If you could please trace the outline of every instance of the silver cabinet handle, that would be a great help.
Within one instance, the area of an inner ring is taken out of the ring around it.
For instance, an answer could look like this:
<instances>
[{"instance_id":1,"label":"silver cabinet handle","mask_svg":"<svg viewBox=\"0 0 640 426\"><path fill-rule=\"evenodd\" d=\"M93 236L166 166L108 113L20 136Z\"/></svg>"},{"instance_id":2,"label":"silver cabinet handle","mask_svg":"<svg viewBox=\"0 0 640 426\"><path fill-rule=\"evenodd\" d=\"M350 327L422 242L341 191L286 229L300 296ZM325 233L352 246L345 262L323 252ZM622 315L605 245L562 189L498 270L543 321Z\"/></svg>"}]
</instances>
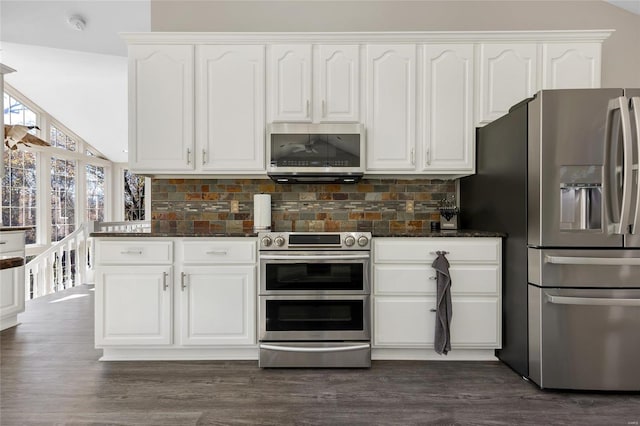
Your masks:
<instances>
[{"instance_id":1,"label":"silver cabinet handle","mask_svg":"<svg viewBox=\"0 0 640 426\"><path fill-rule=\"evenodd\" d=\"M590 257L581 257L559 256L550 256L548 255L544 257L546 263L561 265L611 265L622 266L620 265L640 266L640 258L612 258Z\"/></svg>"},{"instance_id":2,"label":"silver cabinet handle","mask_svg":"<svg viewBox=\"0 0 640 426\"><path fill-rule=\"evenodd\" d=\"M322 353L325 352L339 352L357 350L365 349L369 349L371 345L367 344L346 346L332 347L296 347L275 345L261 344L260 347L262 349L266 349L275 351L290 352Z\"/></svg>"},{"instance_id":3,"label":"silver cabinet handle","mask_svg":"<svg viewBox=\"0 0 640 426\"><path fill-rule=\"evenodd\" d=\"M191 163L191 149L189 148L187 148L187 164L190 165Z\"/></svg>"},{"instance_id":4,"label":"silver cabinet handle","mask_svg":"<svg viewBox=\"0 0 640 426\"><path fill-rule=\"evenodd\" d=\"M630 112L633 113L635 125L635 139L637 143L636 152L640 153L640 97L632 97L630 101ZM640 169L637 174L636 187L636 200L635 213L631 233L636 234L640 229Z\"/></svg>"},{"instance_id":5,"label":"silver cabinet handle","mask_svg":"<svg viewBox=\"0 0 640 426\"><path fill-rule=\"evenodd\" d=\"M142 255L143 251L141 250L128 250L126 251L121 251L120 254L131 254Z\"/></svg>"},{"instance_id":6,"label":"silver cabinet handle","mask_svg":"<svg viewBox=\"0 0 640 426\"><path fill-rule=\"evenodd\" d=\"M311 255L313 256L305 255L260 255L260 259L269 260L294 260L292 261L301 260L333 260L356 259L370 259L370 255L329 255L325 256L321 255Z\"/></svg>"},{"instance_id":7,"label":"silver cabinet handle","mask_svg":"<svg viewBox=\"0 0 640 426\"><path fill-rule=\"evenodd\" d=\"M430 275L429 280L435 280L438 278L435 276L431 276Z\"/></svg>"},{"instance_id":8,"label":"silver cabinet handle","mask_svg":"<svg viewBox=\"0 0 640 426\"><path fill-rule=\"evenodd\" d=\"M411 148L410 155L411 164L414 165L415 165L415 148Z\"/></svg>"},{"instance_id":9,"label":"silver cabinet handle","mask_svg":"<svg viewBox=\"0 0 640 426\"><path fill-rule=\"evenodd\" d=\"M430 148L427 148L426 151L426 163L428 166L431 165L431 153Z\"/></svg>"},{"instance_id":10,"label":"silver cabinet handle","mask_svg":"<svg viewBox=\"0 0 640 426\"><path fill-rule=\"evenodd\" d=\"M8 244L7 243L7 241L0 241L0 245Z\"/></svg>"},{"instance_id":11,"label":"silver cabinet handle","mask_svg":"<svg viewBox=\"0 0 640 426\"><path fill-rule=\"evenodd\" d=\"M630 299L608 298L573 297L547 295L546 296L549 303L564 305L576 305L599 306L625 306L640 307L640 299Z\"/></svg>"},{"instance_id":12,"label":"silver cabinet handle","mask_svg":"<svg viewBox=\"0 0 640 426\"><path fill-rule=\"evenodd\" d=\"M633 159L632 154L633 146L632 146L629 109L626 97L618 97L609 101L607 112L605 128L604 176L605 180L604 189L608 216L609 220L608 231L615 234L627 234L631 206L632 176ZM623 164L616 163L616 157L612 151L614 130L613 115L616 110L620 110L620 122L622 129L623 153ZM622 166L623 193L621 202L618 198L616 179L614 177Z\"/></svg>"},{"instance_id":13,"label":"silver cabinet handle","mask_svg":"<svg viewBox=\"0 0 640 426\"><path fill-rule=\"evenodd\" d=\"M326 101L324 100L322 100L322 117L326 117Z\"/></svg>"},{"instance_id":14,"label":"silver cabinet handle","mask_svg":"<svg viewBox=\"0 0 640 426\"><path fill-rule=\"evenodd\" d=\"M187 274L183 272L181 272L181 291L184 291L186 287L185 280L185 276L186 278Z\"/></svg>"},{"instance_id":15,"label":"silver cabinet handle","mask_svg":"<svg viewBox=\"0 0 640 426\"><path fill-rule=\"evenodd\" d=\"M209 251L204 254L217 255L227 255L228 253L228 251L224 250L220 250L216 251Z\"/></svg>"},{"instance_id":16,"label":"silver cabinet handle","mask_svg":"<svg viewBox=\"0 0 640 426\"><path fill-rule=\"evenodd\" d=\"M434 308L432 308L431 307L430 312L436 312L438 311Z\"/></svg>"},{"instance_id":17,"label":"silver cabinet handle","mask_svg":"<svg viewBox=\"0 0 640 426\"><path fill-rule=\"evenodd\" d=\"M207 163L206 156L206 150L204 149L202 149L202 165L205 165Z\"/></svg>"},{"instance_id":18,"label":"silver cabinet handle","mask_svg":"<svg viewBox=\"0 0 640 426\"><path fill-rule=\"evenodd\" d=\"M163 291L166 291L168 288L168 281L167 283L168 274L167 272L163 272Z\"/></svg>"},{"instance_id":19,"label":"silver cabinet handle","mask_svg":"<svg viewBox=\"0 0 640 426\"><path fill-rule=\"evenodd\" d=\"M310 115L310 102L307 98L306 105L306 117L309 117Z\"/></svg>"}]
</instances>

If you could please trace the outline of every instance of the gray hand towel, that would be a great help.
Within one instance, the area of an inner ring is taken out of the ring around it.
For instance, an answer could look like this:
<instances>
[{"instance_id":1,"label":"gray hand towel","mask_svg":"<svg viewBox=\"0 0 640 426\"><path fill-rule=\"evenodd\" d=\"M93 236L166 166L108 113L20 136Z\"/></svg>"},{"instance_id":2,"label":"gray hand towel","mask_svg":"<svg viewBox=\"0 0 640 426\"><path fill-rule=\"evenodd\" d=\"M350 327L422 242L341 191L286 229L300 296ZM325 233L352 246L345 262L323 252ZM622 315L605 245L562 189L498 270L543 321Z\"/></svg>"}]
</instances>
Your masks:
<instances>
[{"instance_id":1,"label":"gray hand towel","mask_svg":"<svg viewBox=\"0 0 640 426\"><path fill-rule=\"evenodd\" d=\"M450 326L452 315L451 288L451 281L449 269L449 263L443 252L438 252L437 257L431 266L436 270L437 290L436 322L435 327L434 349L439 354L446 354L451 350L450 337Z\"/></svg>"}]
</instances>

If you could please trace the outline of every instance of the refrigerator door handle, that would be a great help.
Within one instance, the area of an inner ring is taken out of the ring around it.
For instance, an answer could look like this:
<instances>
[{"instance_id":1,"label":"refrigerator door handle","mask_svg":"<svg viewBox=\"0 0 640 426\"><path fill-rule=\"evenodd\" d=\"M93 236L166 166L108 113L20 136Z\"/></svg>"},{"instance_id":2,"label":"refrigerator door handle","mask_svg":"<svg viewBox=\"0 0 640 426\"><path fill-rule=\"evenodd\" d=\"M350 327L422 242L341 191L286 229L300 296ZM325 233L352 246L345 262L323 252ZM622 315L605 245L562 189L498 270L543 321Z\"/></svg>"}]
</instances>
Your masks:
<instances>
[{"instance_id":1,"label":"refrigerator door handle","mask_svg":"<svg viewBox=\"0 0 640 426\"><path fill-rule=\"evenodd\" d=\"M620 258L610 257L612 258L604 257L583 257L561 256L557 256L545 255L545 262L547 263L559 265L595 265L634 266L640 266L640 258Z\"/></svg>"},{"instance_id":2,"label":"refrigerator door handle","mask_svg":"<svg viewBox=\"0 0 640 426\"><path fill-rule=\"evenodd\" d=\"M607 306L634 306L640 307L640 299L628 299L606 298L575 297L546 295L546 297L549 303L565 305Z\"/></svg>"},{"instance_id":3,"label":"refrigerator door handle","mask_svg":"<svg viewBox=\"0 0 640 426\"><path fill-rule=\"evenodd\" d=\"M631 206L633 163L632 151L633 149L630 130L628 101L624 96L610 100L607 111L605 133L605 146L603 175L605 198L607 205L607 214L609 221L607 232L615 234L626 234L628 230ZM622 164L618 164L616 157L612 151L613 143L613 115L616 110L620 110L620 124L622 129L623 149L623 155ZM620 173L619 167L622 171L622 202L619 201L617 191L617 179L611 177Z\"/></svg>"},{"instance_id":4,"label":"refrigerator door handle","mask_svg":"<svg viewBox=\"0 0 640 426\"><path fill-rule=\"evenodd\" d=\"M636 195L635 199L636 203L635 208L635 213L631 231L631 234L636 234L640 229L640 97L632 97L629 102L630 108L630 114L633 114L635 124L636 158L639 164L634 164L636 171Z\"/></svg>"}]
</instances>

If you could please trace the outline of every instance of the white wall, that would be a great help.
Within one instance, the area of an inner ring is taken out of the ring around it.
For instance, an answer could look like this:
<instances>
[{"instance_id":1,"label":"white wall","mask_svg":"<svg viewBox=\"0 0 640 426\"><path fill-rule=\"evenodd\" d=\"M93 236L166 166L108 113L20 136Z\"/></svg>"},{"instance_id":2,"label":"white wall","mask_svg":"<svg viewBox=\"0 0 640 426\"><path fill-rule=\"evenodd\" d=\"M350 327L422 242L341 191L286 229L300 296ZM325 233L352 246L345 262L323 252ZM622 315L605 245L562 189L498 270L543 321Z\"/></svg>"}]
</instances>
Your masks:
<instances>
[{"instance_id":1,"label":"white wall","mask_svg":"<svg viewBox=\"0 0 640 426\"><path fill-rule=\"evenodd\" d=\"M602 87L640 87L640 16L598 0L585 1L361 1L202 1L152 0L151 5L151 31L240 31L433 31L456 30L536 30L616 29L615 33L603 44Z\"/></svg>"}]
</instances>

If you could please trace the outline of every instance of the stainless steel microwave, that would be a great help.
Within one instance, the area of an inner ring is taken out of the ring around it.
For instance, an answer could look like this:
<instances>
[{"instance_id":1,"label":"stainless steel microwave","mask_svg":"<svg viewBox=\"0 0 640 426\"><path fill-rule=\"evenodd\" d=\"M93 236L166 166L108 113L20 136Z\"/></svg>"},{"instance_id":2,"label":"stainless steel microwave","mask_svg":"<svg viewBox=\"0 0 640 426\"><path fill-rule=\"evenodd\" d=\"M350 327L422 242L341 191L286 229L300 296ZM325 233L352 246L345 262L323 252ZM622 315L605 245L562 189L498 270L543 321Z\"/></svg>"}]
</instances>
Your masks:
<instances>
[{"instance_id":1,"label":"stainless steel microwave","mask_svg":"<svg viewBox=\"0 0 640 426\"><path fill-rule=\"evenodd\" d=\"M354 183L361 179L364 173L364 155L365 137L364 124L318 124L296 123L274 123L267 126L267 173L275 182L282 183L330 182Z\"/></svg>"}]
</instances>

